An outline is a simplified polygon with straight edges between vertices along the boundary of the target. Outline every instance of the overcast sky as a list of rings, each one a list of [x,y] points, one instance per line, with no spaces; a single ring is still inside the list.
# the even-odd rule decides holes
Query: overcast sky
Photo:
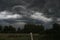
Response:
[[[58,22],[60,21],[60,15],[59,14],[60,14],[60,9],[59,8],[60,7],[59,3],[60,1],[59,0],[56,0],[54,1],[54,0],[51,1],[51,0],[0,0],[0,24],[7,24],[7,23],[12,25],[15,25],[15,24],[22,26],[23,25],[27,23],[30,22],[30,23],[33,23],[33,22],[37,24],[38,23],[40,24],[40,23],[44,25],[46,30],[46,28],[52,28],[52,25],[53,23]],[[23,28],[23,27],[20,27]],[[3,21],[1,22],[1,21]],[[52,1],[53,1],[53,2]],[[52,5],[53,5],[53,6]],[[22,25],[21,25],[22,24]]]

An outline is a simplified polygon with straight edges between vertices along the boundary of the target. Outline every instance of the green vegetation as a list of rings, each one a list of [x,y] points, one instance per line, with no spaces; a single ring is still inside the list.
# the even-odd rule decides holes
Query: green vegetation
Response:
[[[36,40],[60,40],[60,25],[56,23],[55,24],[54,22],[53,27],[52,29],[44,30],[44,29],[43,25],[39,25],[31,24],[27,24],[23,27],[25,28],[21,30],[19,27],[16,31],[16,28],[12,27],[10,24],[10,26],[6,26],[3,28],[0,24],[0,40],[31,40],[30,37],[31,39],[30,34],[31,31],[33,34],[33,39]]]
[[[4,34],[5,33],[1,34],[0,35],[0,40],[32,40],[30,38],[30,34],[6,34],[8,33]],[[38,40],[39,36],[38,34],[33,34],[34,38],[34,40]]]
[[[39,35],[40,37],[39,33],[41,33],[44,29],[45,28],[41,25],[29,24],[27,24],[23,27],[25,28],[21,30],[19,27],[16,31],[16,27],[15,29],[14,27],[10,25],[8,26],[4,26],[4,29],[1,25],[0,28],[0,40],[31,40],[31,39],[30,35],[31,37],[30,32],[34,33],[33,34],[33,39],[35,40],[39,40]]]
[[[22,29],[18,28],[17,29],[16,31],[16,27],[15,29],[12,25],[6,26],[4,26],[4,29],[0,24],[0,33],[31,33],[29,32],[36,33],[40,33],[44,31],[44,27],[41,25],[29,24],[25,24],[24,29],[20,30]]]

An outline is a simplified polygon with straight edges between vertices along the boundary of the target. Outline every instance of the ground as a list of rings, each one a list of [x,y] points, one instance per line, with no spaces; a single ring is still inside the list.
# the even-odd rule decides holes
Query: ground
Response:
[[[30,34],[19,34],[15,33],[17,34],[7,33],[0,33],[0,40],[31,40]],[[35,40],[39,40],[39,34],[33,34],[33,39]]]

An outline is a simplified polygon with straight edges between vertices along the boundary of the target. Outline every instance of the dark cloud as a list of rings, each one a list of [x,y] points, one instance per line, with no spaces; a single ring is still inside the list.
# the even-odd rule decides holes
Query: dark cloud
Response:
[[[57,18],[60,18],[60,0],[0,0],[0,17],[2,15],[2,18],[0,18],[0,22],[2,20],[2,22],[1,23],[3,24],[3,23],[7,23],[7,24],[13,24],[17,22],[24,22],[24,23],[36,23],[36,24],[40,24],[41,23],[43,24],[44,23],[46,26],[47,24],[51,25],[51,23],[52,21],[51,22],[47,20],[50,20],[50,17],[52,20],[54,20],[54,16],[56,20]],[[16,18],[17,16],[16,15],[19,15],[19,17],[18,18]],[[33,15],[33,18],[30,17]],[[5,19],[9,17],[9,19]],[[48,22],[46,22],[46,19]],[[35,14],[37,12],[37,14]],[[6,13],[8,14],[6,15]],[[40,15],[41,13],[42,15]],[[13,16],[15,16],[15,18]],[[11,19],[13,19],[12,21]],[[1,13],[1,12],[3,12]],[[5,13],[5,14],[4,13]],[[39,13],[39,14],[38,13]],[[6,15],[6,16],[5,15]],[[2,19],[3,18],[3,19]],[[54,22],[55,22],[55,21]]]
[[[28,7],[31,9],[37,10],[44,13],[46,15],[51,15],[50,18],[51,16],[60,17],[59,13],[60,15],[60,7],[59,3],[60,5],[60,0],[34,0],[34,2]],[[51,10],[51,11],[50,12],[50,10]]]

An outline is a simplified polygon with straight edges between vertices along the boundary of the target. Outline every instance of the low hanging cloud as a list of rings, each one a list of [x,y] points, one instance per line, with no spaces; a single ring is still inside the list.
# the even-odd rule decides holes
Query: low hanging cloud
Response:
[[[18,14],[12,14],[12,12],[5,11],[1,11],[3,12],[0,12],[0,19],[13,19],[11,18],[15,19],[18,18],[22,18],[22,16]]]
[[[2,11],[2,12],[0,12],[0,21],[1,19],[17,19],[18,18],[20,21],[19,21],[19,23],[18,23],[18,19],[17,22],[18,24],[19,24],[20,22],[23,22],[24,23],[28,22],[28,20],[34,21],[30,19],[34,19],[34,20],[42,21],[43,25],[44,25],[45,29],[48,28],[48,29],[53,27],[51,27],[52,24],[51,23],[53,20],[52,18],[48,18],[48,17],[46,17],[43,13],[40,12],[33,12],[33,14],[31,14],[30,16],[27,16],[28,17],[28,19],[25,19],[26,18],[26,16],[24,16],[25,18],[23,20],[20,20],[20,18],[23,18],[23,15],[21,15],[16,13],[14,15],[13,12],[9,12],[9,11]],[[47,25],[47,24],[49,24]],[[23,13],[24,14],[24,13]],[[11,21],[12,21],[12,20]],[[26,21],[25,21],[26,20]],[[37,21],[36,21],[37,22]],[[32,22],[31,22],[32,23]],[[37,24],[37,23],[36,23]],[[12,24],[13,25],[13,24]],[[18,26],[18,25],[17,26]]]
[[[52,28],[52,24],[53,24],[52,22],[53,22],[53,19],[52,18],[49,18],[44,15],[44,13],[41,13],[42,12],[34,11],[32,12],[32,9],[31,12],[29,12],[30,10],[29,11],[26,9],[26,11],[24,10],[24,8],[22,8],[22,10],[20,11],[20,14],[16,12],[16,13],[13,11],[13,12],[10,12],[10,11],[2,11],[0,12],[0,21],[1,19],[17,19],[17,23],[19,24],[19,27],[21,22],[23,22],[24,24],[27,23],[28,21],[30,22],[33,23],[33,22],[31,22],[31,21],[37,20],[36,23],[37,24],[37,22],[42,22],[45,28],[45,29],[49,29]],[[20,9],[21,7],[19,6]],[[12,25],[15,24],[13,23]],[[18,21],[20,22],[18,23]],[[33,19],[33,20],[30,19]],[[16,7],[18,7],[16,6]],[[25,15],[27,15],[25,16]],[[30,15],[28,16],[28,15]],[[20,18],[22,18],[20,19]],[[21,19],[23,19],[21,20]],[[22,15],[21,15],[22,14]],[[17,18],[18,18],[18,19]],[[19,20],[18,19],[19,19]],[[11,20],[12,21],[12,20]],[[16,20],[15,20],[16,21]],[[30,20],[30,21],[29,21]],[[34,22],[35,23],[35,22]],[[39,24],[40,24],[40,23]],[[18,25],[17,26],[18,26]]]
[[[52,23],[54,21],[55,22],[56,20],[54,18],[48,18],[49,17],[55,16],[55,17],[60,17],[59,13],[60,14],[60,11],[59,11],[60,9],[59,9],[60,3],[59,0],[53,0],[54,2],[51,1],[51,0],[0,0],[0,10],[1,12],[0,12],[0,21],[1,19],[6,19],[10,21],[7,24],[11,22],[15,23],[13,21],[16,21],[15,19],[17,19],[17,26],[18,26],[18,24],[19,24],[20,27],[20,22],[24,22],[22,23],[23,24],[23,23],[27,23],[27,21],[28,21],[32,23],[31,21],[34,21],[34,24],[35,22],[39,22],[39,25],[41,21],[44,24],[45,28],[51,28],[51,25],[54,24]],[[46,14],[48,17],[47,17],[44,15],[45,13],[41,13],[43,11],[43,12],[47,12],[47,14]],[[2,24],[2,22],[6,24],[6,21],[4,21],[2,20],[2,22],[0,22]],[[60,21],[60,18],[57,19],[58,22],[60,23],[59,21]],[[35,11],[40,11],[40,12],[35,12]],[[33,13],[32,10],[35,10]],[[8,10],[8,11],[4,11],[4,10]],[[9,11],[10,9],[12,12]],[[37,21],[34,21],[34,20],[37,20]],[[49,16],[50,14],[51,16]],[[22,20],[20,18],[22,18]],[[14,20],[11,19],[14,19]],[[49,10],[47,11],[47,10]],[[15,12],[13,13],[13,12]],[[17,18],[19,18],[17,19]],[[34,19],[32,20],[32,19]],[[31,9],[31,10],[30,10]],[[42,9],[42,10],[41,9]],[[41,10],[41,11],[40,10]],[[19,20],[18,20],[19,19]],[[19,23],[18,23],[19,22]]]
[[[51,29],[52,27],[53,22],[52,24],[53,20],[52,18],[49,18],[44,15],[42,14],[44,13],[36,12],[32,15],[31,14],[31,18],[37,20],[42,21],[43,24],[45,29]]]
[[[45,21],[43,22],[48,22],[52,21],[52,18],[48,18],[43,15],[43,13],[37,12],[32,15],[31,16],[32,19],[35,19]]]

